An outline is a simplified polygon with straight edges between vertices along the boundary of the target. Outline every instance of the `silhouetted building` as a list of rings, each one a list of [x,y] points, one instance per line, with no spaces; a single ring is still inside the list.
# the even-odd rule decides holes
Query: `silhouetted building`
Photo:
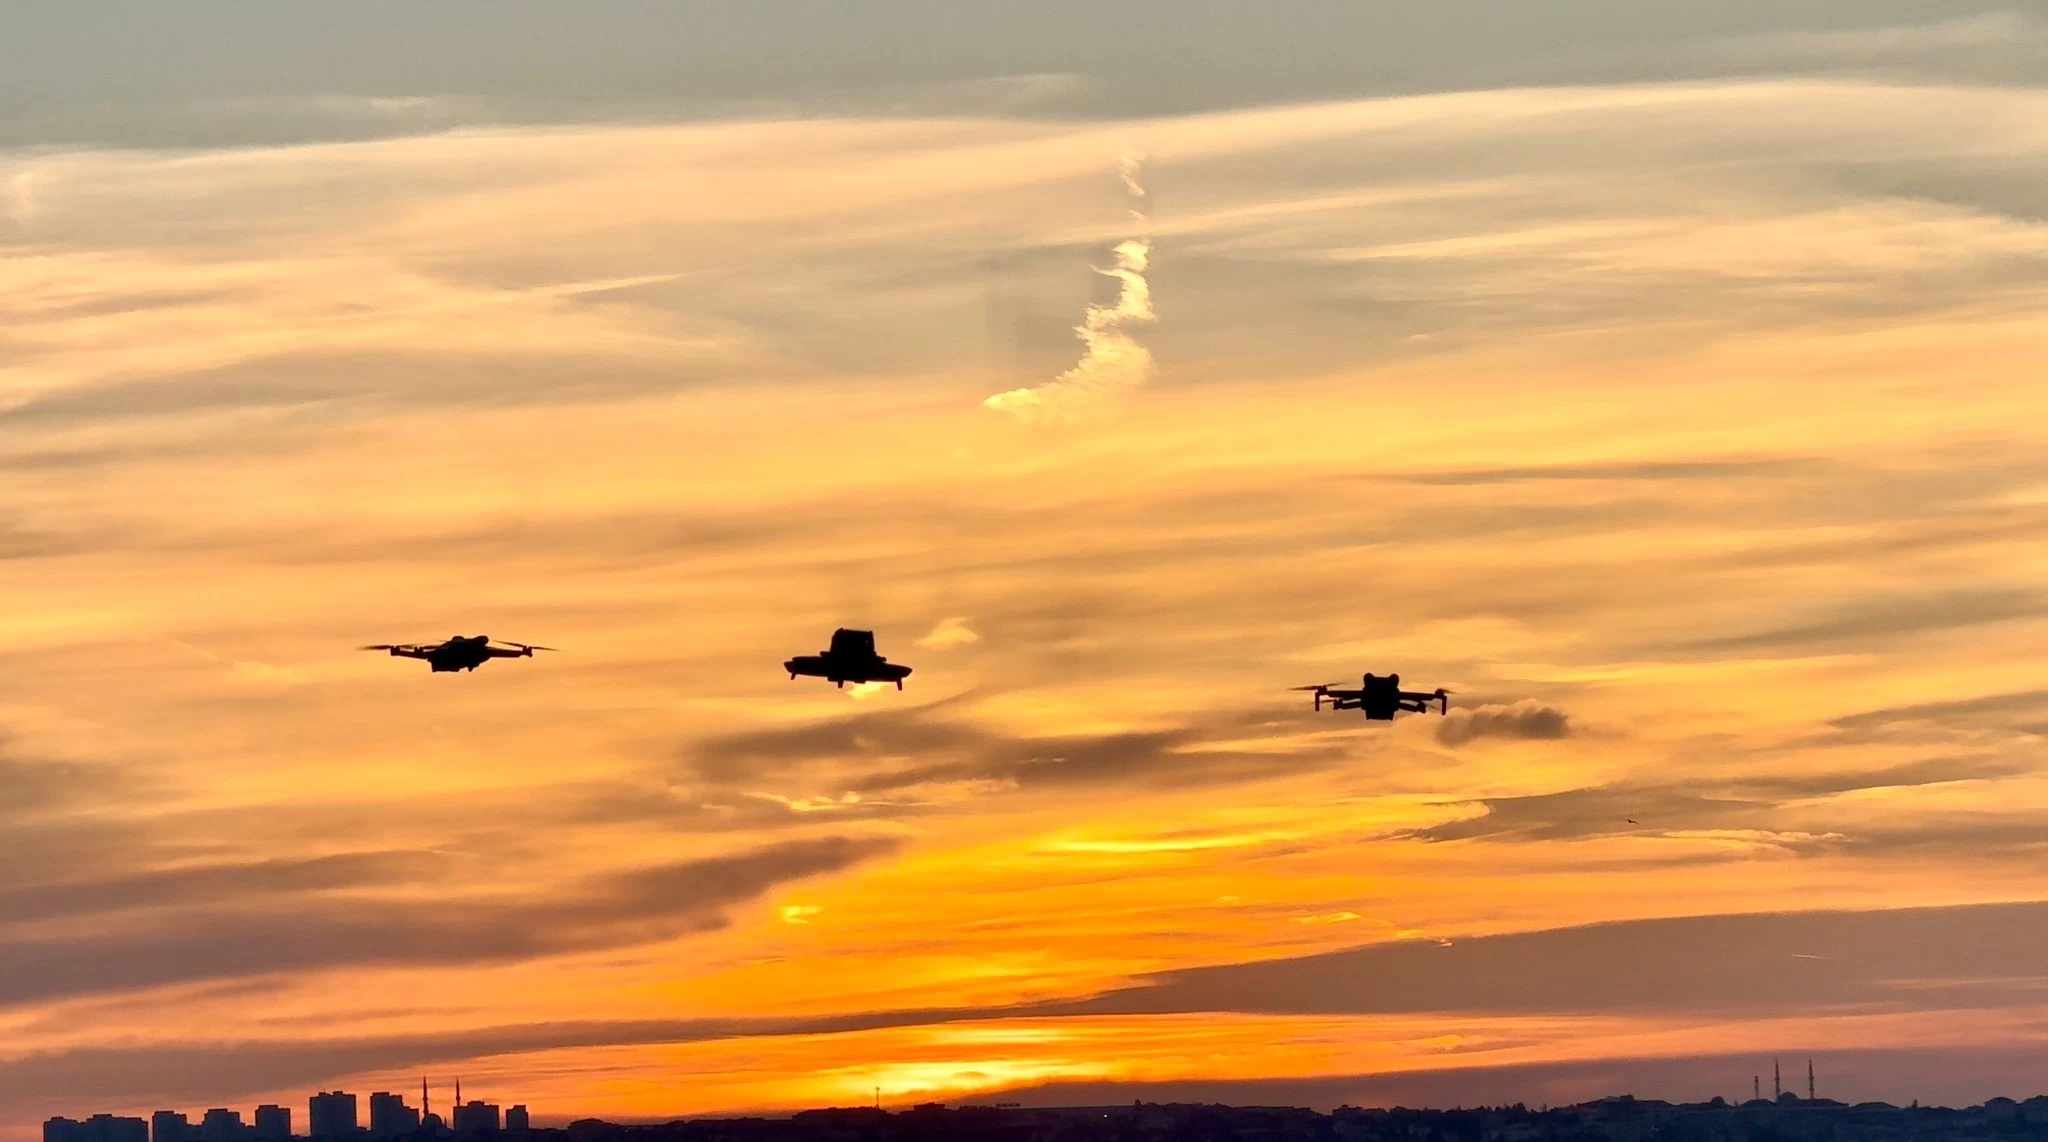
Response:
[[[514,1133],[525,1133],[531,1130],[530,1116],[527,1108],[524,1104],[511,1106],[505,1113],[504,1127],[507,1132]]]
[[[371,1094],[369,1101],[369,1131],[373,1139],[391,1139],[409,1136],[418,1132],[421,1126],[420,1112],[406,1105],[401,1096],[386,1091]]]
[[[337,1092],[319,1092],[309,1100],[309,1135],[315,1139],[348,1139],[358,1130],[358,1115],[357,1098],[353,1093]]]
[[[149,1142],[149,1124],[142,1119],[100,1114],[83,1121],[56,1116],[45,1121],[43,1129],[44,1142]]]
[[[149,1128],[145,1119],[99,1114],[87,1120],[84,1126],[84,1142],[149,1142]]]
[[[263,1105],[256,1109],[254,1117],[254,1136],[264,1142],[285,1142],[293,1135],[290,1109],[276,1105]]]
[[[490,1136],[500,1133],[500,1109],[498,1105],[474,1100],[469,1103],[455,1106],[453,1129],[458,1136]]]
[[[190,1123],[184,1113],[166,1110],[159,1110],[153,1115],[151,1121],[151,1134],[152,1142],[189,1142],[191,1135]]]
[[[244,1125],[239,1111],[222,1108],[213,1108],[206,1112],[199,1126],[199,1133],[203,1142],[244,1142]]]

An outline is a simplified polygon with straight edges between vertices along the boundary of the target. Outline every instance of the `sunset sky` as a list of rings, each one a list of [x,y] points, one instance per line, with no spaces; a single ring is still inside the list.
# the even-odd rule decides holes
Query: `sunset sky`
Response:
[[[1175,1098],[1310,1105],[1735,1097],[1814,1056],[1823,1096],[1956,1103],[2048,1087],[2048,18],[1975,0],[1380,0],[486,2],[22,0],[0,14],[0,1140],[18,1142],[48,1115],[292,1104],[319,1088],[465,1091],[561,1122],[942,1099],[1077,1103]],[[1374,671],[1453,690],[1451,714],[1371,724],[1288,690]],[[846,625],[916,671],[901,694],[784,675]],[[461,632],[563,648],[456,676],[353,648]]]

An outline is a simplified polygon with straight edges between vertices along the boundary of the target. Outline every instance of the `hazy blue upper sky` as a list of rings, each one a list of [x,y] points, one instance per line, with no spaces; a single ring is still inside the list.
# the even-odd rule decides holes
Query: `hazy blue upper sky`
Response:
[[[354,0],[12,0],[0,10],[0,145],[63,143],[217,144],[383,135],[454,123],[652,114],[754,101],[821,111],[885,108],[903,99],[931,108],[930,85],[1018,77],[1019,82],[945,93],[941,101],[967,111],[1026,105],[1038,114],[1160,114],[1291,99],[1564,82],[1599,82],[1839,69],[2011,81],[2048,75],[2048,49],[2020,6],[1987,0],[1415,0],[1117,0],[1045,0],[1026,4],[965,0],[695,0],[670,4],[615,0]]]

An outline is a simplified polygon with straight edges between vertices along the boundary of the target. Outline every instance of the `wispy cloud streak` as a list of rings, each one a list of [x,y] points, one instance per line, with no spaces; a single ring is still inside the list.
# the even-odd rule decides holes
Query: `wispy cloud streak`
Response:
[[[1120,174],[1130,199],[1134,235],[1114,247],[1114,265],[1097,271],[1119,282],[1114,302],[1090,305],[1075,332],[1084,347],[1080,362],[1047,384],[999,393],[984,402],[987,407],[1033,423],[1074,421],[1097,412],[1121,396],[1149,382],[1155,371],[1155,361],[1149,349],[1132,334],[1130,327],[1155,321],[1148,277],[1152,245],[1142,156],[1128,153],[1120,159]]]

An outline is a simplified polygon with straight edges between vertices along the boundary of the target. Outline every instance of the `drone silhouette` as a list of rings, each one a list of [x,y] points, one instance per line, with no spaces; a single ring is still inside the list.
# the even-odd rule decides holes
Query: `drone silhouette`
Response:
[[[367,651],[386,651],[392,656],[426,660],[433,672],[472,671],[493,658],[532,657],[535,651],[551,651],[556,648],[510,642],[493,645],[495,640],[483,635],[465,637],[459,635],[437,644],[375,644],[358,648]]]
[[[841,628],[833,632],[828,650],[816,655],[798,656],[786,661],[784,665],[792,680],[801,675],[825,678],[841,688],[848,682],[861,683],[892,682],[901,691],[905,677],[913,672],[911,667],[890,663],[876,652],[873,632]]]
[[[1363,676],[1361,689],[1340,689],[1337,683],[1298,687],[1294,689],[1314,693],[1315,709],[1320,712],[1326,698],[1333,710],[1360,709],[1368,720],[1393,720],[1398,712],[1426,713],[1432,703],[1439,704],[1441,714],[1447,715],[1449,690],[1440,688],[1431,692],[1409,692],[1401,690],[1399,674],[1381,677],[1368,673]]]

